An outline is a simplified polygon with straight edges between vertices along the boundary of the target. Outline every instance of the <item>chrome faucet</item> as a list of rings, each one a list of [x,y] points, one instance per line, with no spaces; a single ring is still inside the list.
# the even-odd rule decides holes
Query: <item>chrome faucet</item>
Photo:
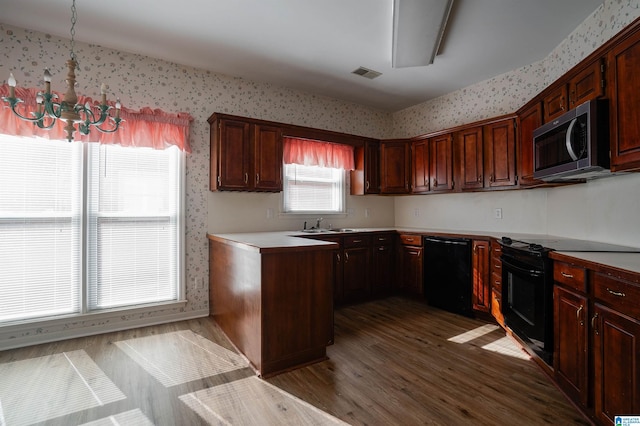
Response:
[[[321,217],[317,219],[316,225],[316,229],[320,229],[320,222],[324,219]]]

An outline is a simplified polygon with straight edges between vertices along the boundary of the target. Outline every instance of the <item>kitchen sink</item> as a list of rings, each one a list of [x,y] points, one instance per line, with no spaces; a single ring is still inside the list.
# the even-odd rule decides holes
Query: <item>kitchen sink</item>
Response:
[[[332,230],[320,228],[312,228],[310,229],[303,229],[302,232],[309,233],[332,233],[337,232],[336,230]]]

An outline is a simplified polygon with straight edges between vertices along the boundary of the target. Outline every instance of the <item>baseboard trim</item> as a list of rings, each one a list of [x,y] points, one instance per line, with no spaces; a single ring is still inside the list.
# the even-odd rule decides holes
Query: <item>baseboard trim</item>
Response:
[[[106,324],[102,324],[50,332],[0,340],[0,351],[5,350],[58,341],[124,330],[161,324],[200,318],[209,316],[209,309],[149,317],[131,320],[122,320],[119,316],[115,316]]]

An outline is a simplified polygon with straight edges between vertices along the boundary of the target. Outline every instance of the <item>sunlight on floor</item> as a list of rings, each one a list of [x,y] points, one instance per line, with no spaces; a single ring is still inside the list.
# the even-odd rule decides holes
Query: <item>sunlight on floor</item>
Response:
[[[487,324],[450,338],[447,340],[456,343],[465,343],[475,339],[499,329],[499,326],[491,324]]]

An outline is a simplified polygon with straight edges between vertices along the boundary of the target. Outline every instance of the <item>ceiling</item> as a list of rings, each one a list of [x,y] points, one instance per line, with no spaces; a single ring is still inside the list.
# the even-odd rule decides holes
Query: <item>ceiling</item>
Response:
[[[391,62],[393,0],[182,0],[77,0],[76,40],[128,52],[137,53],[216,72],[333,97],[387,111],[397,111],[534,62],[544,58],[601,4],[603,0],[455,0],[439,55],[431,66],[392,69]],[[71,0],[0,0],[0,22],[11,25],[69,38]],[[351,73],[360,66],[381,72],[381,77],[370,80]]]

